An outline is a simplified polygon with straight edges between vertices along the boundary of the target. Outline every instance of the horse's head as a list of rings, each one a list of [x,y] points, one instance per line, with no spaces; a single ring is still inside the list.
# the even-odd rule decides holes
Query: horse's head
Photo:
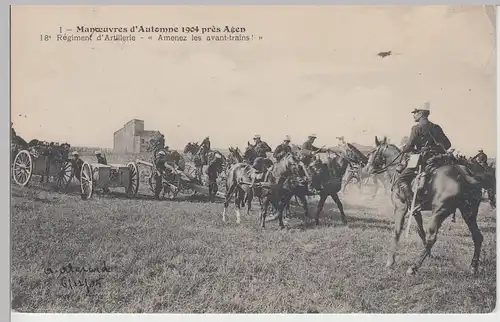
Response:
[[[393,144],[388,143],[385,136],[383,140],[379,140],[378,137],[375,137],[375,142],[376,146],[369,154],[367,163],[364,169],[367,173],[372,173],[377,170],[380,170],[382,167],[391,165],[395,162],[397,157],[401,154],[401,152],[398,147]]]
[[[256,151],[254,146],[253,146],[248,142],[246,143],[248,143],[244,153],[243,155],[243,159],[247,161],[252,162],[256,159],[257,155],[257,151]]]
[[[241,155],[238,147],[236,148],[229,147],[229,152],[230,152],[229,156],[231,160],[231,163],[242,162],[243,162],[243,158]]]
[[[185,147],[183,151],[185,154],[189,153],[194,154],[198,152],[199,148],[199,146],[197,142],[189,142]]]
[[[275,165],[278,165],[283,171],[296,176],[301,176],[305,174],[304,172],[303,174],[304,167],[298,157],[293,153],[288,153]]]

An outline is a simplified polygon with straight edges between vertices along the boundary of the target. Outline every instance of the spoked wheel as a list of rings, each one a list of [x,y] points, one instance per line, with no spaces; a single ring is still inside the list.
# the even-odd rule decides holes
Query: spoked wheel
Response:
[[[84,163],[81,170],[80,187],[81,185],[81,196],[82,200],[86,200],[91,198],[93,193],[93,181],[92,170],[90,165],[88,162],[84,162]]]
[[[71,162],[65,161],[62,165],[58,174],[56,178],[56,184],[59,189],[66,189],[70,183],[74,175],[74,174]]]
[[[12,171],[13,171],[13,179],[15,183],[21,186],[26,186],[30,182],[33,172],[33,159],[29,152],[25,150],[21,150],[15,157],[14,159]]]
[[[127,166],[129,169],[130,181],[129,185],[126,189],[126,192],[129,197],[137,195],[139,187],[139,175],[138,168],[136,164],[132,162],[129,162]]]

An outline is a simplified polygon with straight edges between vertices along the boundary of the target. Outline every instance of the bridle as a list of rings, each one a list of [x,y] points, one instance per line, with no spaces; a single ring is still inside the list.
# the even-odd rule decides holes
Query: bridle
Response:
[[[374,165],[380,164],[381,163],[386,164],[385,166],[380,169],[376,170],[373,171],[374,174],[378,174],[382,173],[386,171],[392,166],[393,166],[395,162],[403,156],[403,152],[402,151],[398,153],[398,154],[391,162],[387,163],[387,160],[385,156],[384,157],[384,152],[387,150],[389,145],[387,143],[383,143],[385,144],[382,144],[378,147],[374,149],[371,153],[373,153],[373,161]],[[381,159],[380,162],[377,162],[378,159]]]

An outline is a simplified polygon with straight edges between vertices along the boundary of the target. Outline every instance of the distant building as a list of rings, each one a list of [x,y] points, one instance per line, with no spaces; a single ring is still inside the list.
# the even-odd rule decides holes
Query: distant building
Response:
[[[122,128],[118,130],[114,133],[113,148],[113,152],[118,153],[135,153],[146,152],[150,139],[154,137],[159,131],[154,131],[144,130],[144,120],[133,119],[126,123]]]

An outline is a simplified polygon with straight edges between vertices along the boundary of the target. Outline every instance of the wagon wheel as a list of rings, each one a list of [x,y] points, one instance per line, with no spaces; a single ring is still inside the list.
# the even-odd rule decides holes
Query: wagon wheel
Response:
[[[16,183],[21,186],[26,186],[30,182],[33,172],[33,159],[29,152],[25,150],[21,150],[14,158],[13,167],[12,172],[13,170],[13,178]]]
[[[90,199],[92,197],[93,191],[93,179],[92,170],[90,165],[88,162],[84,162],[82,166],[80,178],[81,194],[81,198],[84,200]]]
[[[126,189],[126,192],[129,197],[132,196],[136,196],[138,192],[139,186],[139,174],[137,166],[134,162],[130,162],[127,166],[129,168],[130,174],[130,180],[129,185]]]
[[[73,178],[74,174],[72,165],[69,161],[65,161],[62,165],[60,170],[56,178],[56,184],[59,189],[66,189],[70,183]]]

